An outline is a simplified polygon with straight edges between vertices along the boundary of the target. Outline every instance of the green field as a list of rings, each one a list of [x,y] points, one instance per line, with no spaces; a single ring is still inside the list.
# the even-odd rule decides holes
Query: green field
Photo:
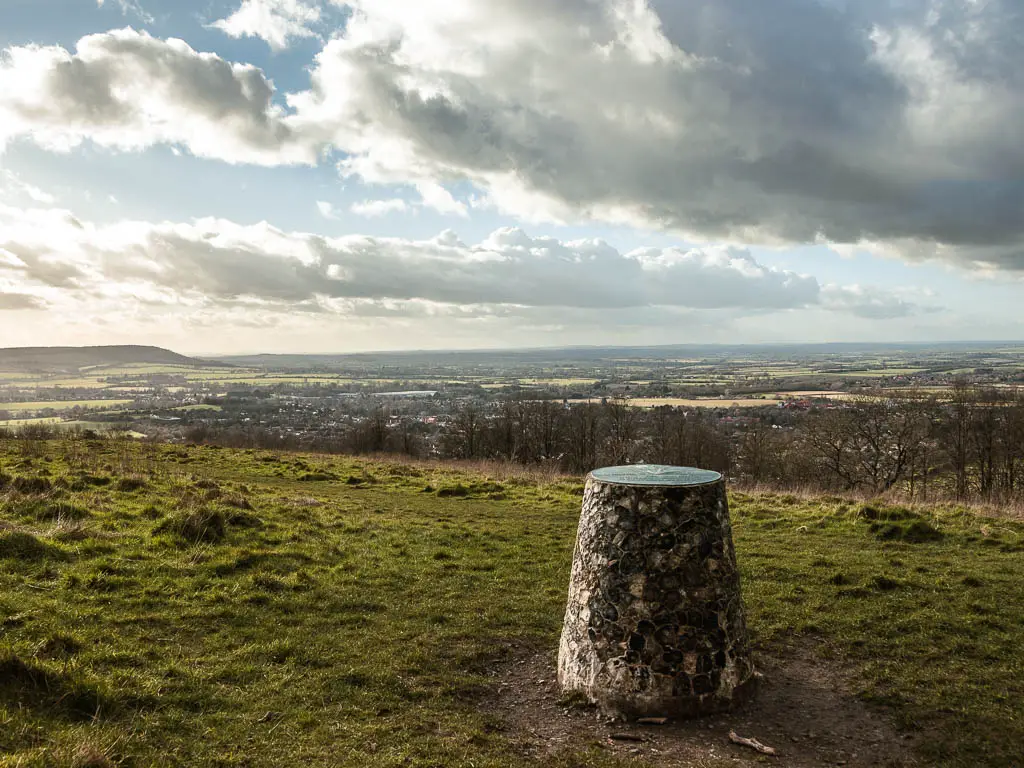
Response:
[[[582,487],[578,478],[546,479],[498,471],[80,439],[48,444],[7,442],[0,455],[0,766],[476,766],[660,766],[653,750],[617,751],[590,739],[570,740],[542,756],[522,750],[514,727],[487,707],[501,686],[500,671],[539,651],[549,656],[557,646]],[[850,693],[911,738],[922,765],[1009,766],[1019,760],[1024,739],[1024,525],[955,509],[903,509],[843,500],[734,494],[731,501],[750,627],[760,659],[783,659],[802,653],[844,673]],[[727,744],[697,766],[718,768],[752,756]]]
[[[26,418],[0,421],[0,428],[15,428],[32,425],[43,424],[61,424],[63,420],[58,417],[38,417],[34,418]]]
[[[133,400],[69,400],[67,401],[48,401],[26,402],[0,403],[0,410],[6,410],[13,413],[28,412],[34,412],[48,409],[57,410],[65,410],[77,407],[87,409],[111,409],[131,404]]]

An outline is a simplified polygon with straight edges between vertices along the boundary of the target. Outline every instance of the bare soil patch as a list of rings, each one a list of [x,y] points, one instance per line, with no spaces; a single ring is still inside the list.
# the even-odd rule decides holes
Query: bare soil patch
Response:
[[[562,701],[555,677],[555,653],[524,651],[492,669],[495,685],[481,708],[501,721],[515,747],[525,756],[542,762],[565,750],[595,746],[623,758],[632,758],[655,766],[698,768],[762,766],[770,764],[795,768],[826,766],[905,768],[921,764],[913,757],[917,735],[897,731],[887,711],[867,705],[854,696],[843,666],[816,658],[808,649],[788,649],[784,653],[758,654],[758,668],[764,675],[757,699],[733,713],[687,721],[671,721],[661,726],[611,720],[593,708],[574,706]],[[774,748],[778,754],[772,758],[729,741],[730,730]]]

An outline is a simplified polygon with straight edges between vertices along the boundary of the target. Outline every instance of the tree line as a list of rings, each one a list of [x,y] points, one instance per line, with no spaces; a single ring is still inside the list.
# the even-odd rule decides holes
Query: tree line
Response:
[[[973,386],[960,380],[950,389],[932,393],[910,391],[882,392],[819,404],[804,412],[770,407],[737,413],[665,406],[647,410],[632,407],[624,400],[571,404],[555,400],[506,399],[488,403],[469,401],[458,404],[435,426],[409,414],[392,414],[382,405],[328,435],[303,436],[235,425],[220,429],[201,424],[184,435],[188,441],[228,446],[357,454],[389,453],[424,458],[495,460],[540,466],[581,475],[596,467],[640,462],[703,467],[723,472],[733,483],[781,488],[874,494],[892,492],[914,499],[1004,500],[1024,498],[1024,394],[1014,389]]]
[[[427,428],[412,416],[394,417],[380,406],[345,431],[312,444],[288,446],[289,440],[265,434],[262,447],[304,447],[322,451],[360,454],[387,453],[448,459],[497,460],[554,468],[572,474],[583,474],[596,467],[641,462],[703,467],[721,472],[737,483],[792,489],[873,493],[896,492],[914,499],[1007,499],[1024,497],[1024,393],[1015,389],[973,386],[962,380],[942,392],[890,391],[821,403],[804,412],[768,407],[723,416],[721,411],[666,406],[647,410],[631,407],[626,400],[608,399],[600,402],[569,404],[555,400],[506,399],[491,403],[469,401],[455,406],[439,429]],[[237,444],[252,444],[252,439],[239,434]]]

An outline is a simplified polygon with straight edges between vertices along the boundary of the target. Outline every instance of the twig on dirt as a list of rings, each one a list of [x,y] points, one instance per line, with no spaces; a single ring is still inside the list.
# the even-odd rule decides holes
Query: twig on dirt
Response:
[[[668,717],[642,717],[637,719],[636,723],[643,725],[664,725],[668,723]]]
[[[729,731],[729,740],[734,743],[752,748],[760,753],[773,756],[778,754],[775,749],[760,742],[757,739],[741,737],[734,731]]]
[[[645,736],[626,733],[613,733],[608,736],[612,740],[621,741],[642,742],[646,741]]]

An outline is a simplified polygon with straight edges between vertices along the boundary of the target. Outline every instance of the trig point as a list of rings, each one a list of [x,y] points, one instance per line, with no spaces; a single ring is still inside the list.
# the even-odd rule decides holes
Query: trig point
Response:
[[[721,474],[699,469],[653,465],[635,465],[594,470],[588,477],[576,545],[558,661],[558,681],[564,693],[579,692],[606,711],[626,716],[664,716],[691,717],[728,709],[750,696],[757,680],[750,657],[724,482]]]

